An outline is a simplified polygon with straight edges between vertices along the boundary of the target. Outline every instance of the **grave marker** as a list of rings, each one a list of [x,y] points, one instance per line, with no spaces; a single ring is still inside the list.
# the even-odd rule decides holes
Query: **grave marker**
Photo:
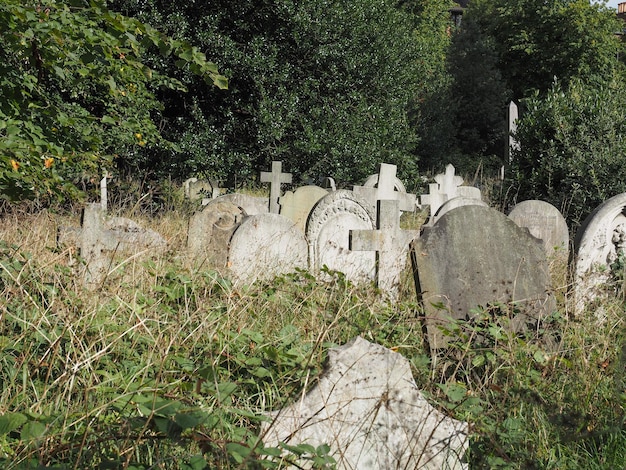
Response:
[[[399,210],[411,212],[415,211],[416,205],[416,196],[408,193],[404,190],[404,186],[396,177],[397,166],[388,164],[380,163],[379,175],[373,175],[366,181],[366,185],[362,186],[354,186],[353,191],[356,197],[369,204],[373,210],[376,210],[378,200],[399,200]]]
[[[280,207],[280,214],[293,221],[300,230],[304,233],[306,229],[306,223],[309,215],[312,209],[318,201],[328,194],[328,191],[317,186],[310,185],[297,188],[294,192],[288,191],[279,199]]]
[[[401,230],[398,207],[399,203],[397,200],[378,200],[377,225],[377,230],[350,230],[350,249],[354,251],[376,251],[376,283],[380,289],[390,294],[393,298],[397,297],[401,273],[406,266],[407,256],[410,242],[419,235],[419,231],[413,230]]]
[[[282,173],[282,162],[278,161],[272,161],[272,168],[271,172],[261,172],[260,181],[263,182],[270,182],[270,205],[269,209],[270,213],[279,214],[279,199],[281,191],[281,184],[292,182],[292,175],[289,173]]]
[[[556,254],[567,260],[569,251],[569,231],[565,219],[557,208],[550,204],[544,201],[534,200],[528,200],[518,204],[510,211],[509,216],[517,225],[528,229],[531,234],[543,242],[545,252],[548,257],[552,257]]]

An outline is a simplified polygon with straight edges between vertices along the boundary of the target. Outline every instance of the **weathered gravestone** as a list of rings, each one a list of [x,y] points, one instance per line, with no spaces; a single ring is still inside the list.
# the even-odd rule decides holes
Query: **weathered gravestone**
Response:
[[[260,179],[261,182],[270,182],[270,205],[269,209],[270,213],[279,214],[279,199],[281,191],[281,185],[285,183],[292,183],[292,175],[289,173],[282,173],[282,162],[278,161],[272,161],[272,168],[271,172],[261,172]]]
[[[585,220],[579,229],[574,242],[575,258],[574,289],[576,313],[582,313],[586,306],[593,304],[595,300],[601,301],[607,293],[607,287],[614,285],[619,277],[624,278],[624,256],[626,252],[626,192],[609,199],[595,209]]]
[[[511,325],[513,331],[519,331],[527,323],[534,322],[553,311],[555,303],[550,291],[549,271],[545,254],[540,241],[518,226],[505,215],[491,208],[478,206],[464,206],[446,213],[433,226],[424,229],[421,236],[411,244],[417,291],[425,308],[429,344],[432,351],[447,345],[447,339],[439,329],[451,320],[469,320],[473,318],[472,310],[496,304],[507,304],[513,302],[518,312]]]
[[[409,245],[412,240],[419,236],[419,230],[404,230],[400,228],[399,202],[395,200],[378,200],[377,225],[377,230],[350,230],[350,249],[356,251],[376,251],[376,283],[379,288],[395,299],[399,293],[401,273],[406,267]]]
[[[400,211],[413,212],[416,208],[416,195],[406,193],[403,183],[396,177],[397,166],[383,163],[381,162],[378,175],[372,175],[368,178],[363,186],[353,186],[353,192],[357,198],[370,206],[372,211],[377,211],[377,201],[382,200],[397,200]]]
[[[347,470],[416,469],[434,470],[467,468],[462,459],[468,446],[468,425],[448,417],[430,405],[418,389],[412,376],[409,362],[400,354],[357,337],[353,342],[329,351],[328,364],[317,385],[298,402],[272,414],[273,422],[263,427],[262,436],[265,446],[276,446],[282,442],[292,445],[306,443],[315,447],[324,444],[329,445],[338,468]],[[310,468],[310,463],[300,462],[299,468]]]
[[[188,255],[198,263],[208,262],[210,266],[217,268],[226,268],[230,240],[234,231],[238,228],[246,214],[242,208],[232,203],[215,199],[194,215],[190,219],[188,228],[187,243]]]
[[[213,201],[218,202],[226,202],[231,203],[243,209],[247,215],[254,215],[268,213],[269,211],[269,198],[265,197],[258,197],[245,194],[235,193],[231,193],[220,196]]]
[[[294,192],[288,191],[279,199],[280,207],[280,214],[285,217],[293,221],[300,230],[304,233],[306,229],[306,223],[309,215],[312,209],[318,201],[327,195],[328,191],[317,186],[311,185],[297,188]]]
[[[151,254],[162,251],[167,247],[167,243],[158,233],[140,226],[131,220],[118,217],[106,218],[101,204],[93,203],[85,207],[83,214],[81,230],[75,234],[81,256],[84,262],[83,273],[83,280],[86,287],[91,288],[99,287],[109,273],[115,254],[135,255],[143,251]]]
[[[550,257],[557,255],[567,259],[569,251],[569,231],[565,219],[557,208],[547,202],[536,200],[528,200],[518,204],[510,211],[509,216],[518,226],[528,229],[531,234],[543,242],[545,252]]]
[[[462,196],[457,196],[446,201],[440,206],[435,215],[430,218],[430,226],[437,222],[438,219],[448,212],[454,209],[465,206],[473,205],[485,207],[489,207],[487,203],[479,199]]]
[[[306,234],[309,245],[309,269],[317,276],[325,265],[330,271],[337,271],[346,275],[347,279],[355,283],[374,280],[376,261],[374,252],[351,251],[349,246],[350,230],[375,230],[375,213],[369,210],[369,205],[362,202],[349,190],[339,190],[330,193],[319,201],[311,212],[308,219]]]
[[[464,181],[462,177],[455,174],[455,167],[449,163],[446,167],[445,173],[439,174],[434,177],[435,183],[429,184],[429,194],[422,195],[420,198],[420,207],[429,206],[430,218],[427,225],[433,225],[436,220],[436,215],[441,207],[445,202],[454,198],[461,197],[468,199],[474,199],[481,200],[482,197],[479,189],[471,186],[462,186]]]
[[[511,163],[513,154],[515,151],[519,151],[521,147],[519,142],[516,137],[517,127],[517,122],[519,117],[519,113],[517,104],[513,101],[511,101],[507,109],[507,122],[508,138],[505,149],[505,156],[508,162]]]
[[[211,179],[207,180],[200,180],[197,178],[188,178],[183,184],[184,197],[193,201],[198,200],[202,200],[204,203],[216,198],[221,194],[221,190],[216,180]]]
[[[236,282],[250,284],[258,280],[269,280],[279,275],[294,272],[298,268],[307,269],[307,243],[303,233],[288,219],[277,214],[260,214],[244,218],[242,222],[231,237],[228,258],[228,266]]]

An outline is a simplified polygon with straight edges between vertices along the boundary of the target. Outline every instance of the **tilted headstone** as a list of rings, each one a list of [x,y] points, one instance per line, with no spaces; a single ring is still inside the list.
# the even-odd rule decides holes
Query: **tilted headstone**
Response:
[[[544,201],[534,200],[528,200],[518,204],[510,211],[509,216],[517,225],[528,229],[531,234],[543,242],[545,253],[550,257],[559,256],[567,259],[569,251],[569,232],[566,221],[558,209],[551,204]]]
[[[433,351],[445,346],[449,342],[439,329],[451,320],[464,320],[473,318],[472,310],[478,307],[488,307],[493,304],[508,304],[513,302],[518,312],[510,327],[515,331],[520,331],[528,323],[535,322],[544,316],[553,312],[555,304],[551,291],[548,265],[541,242],[502,213],[488,207],[474,206],[463,206],[446,213],[431,227],[424,229],[420,237],[412,243],[412,253],[417,291],[425,310],[429,344]]]
[[[213,201],[218,202],[226,202],[231,203],[243,209],[247,215],[254,215],[268,213],[269,211],[269,198],[252,196],[247,194],[233,193],[220,196]]]
[[[303,233],[298,229],[292,221],[277,214],[260,214],[246,217],[235,231],[231,238],[228,259],[228,266],[236,282],[250,284],[258,280],[270,280],[279,275],[294,272],[298,269],[307,269],[307,243]]]
[[[618,259],[625,254],[626,246],[626,192],[609,199],[595,209],[585,220],[579,229],[574,242],[575,258],[574,288],[575,306],[576,313],[582,313],[585,307],[597,300],[601,301],[607,293],[607,287],[616,282],[616,269],[620,270],[623,278],[623,266],[619,266]]]
[[[229,244],[233,233],[247,214],[242,208],[226,201],[213,200],[200,211],[196,213],[190,218],[187,239],[188,255],[198,263],[206,262],[211,266],[217,268],[223,268],[227,265]]]
[[[397,200],[378,200],[377,225],[377,230],[350,230],[350,249],[356,251],[376,251],[376,283],[379,288],[389,294],[392,298],[396,298],[399,292],[401,273],[406,267],[409,245],[412,240],[419,236],[419,230],[401,230],[400,225],[400,219]]]
[[[85,207],[82,220],[82,228],[77,234],[79,250],[84,262],[83,280],[86,287],[93,288],[100,286],[107,276],[112,265],[115,254],[136,254],[144,250],[152,254],[163,250],[167,247],[167,243],[158,233],[140,226],[131,220],[119,217],[113,218],[106,218],[101,204],[91,204]]]
[[[462,459],[468,447],[468,425],[447,416],[430,405],[417,387],[412,375],[409,362],[400,354],[357,337],[351,343],[329,350],[327,366],[317,385],[296,403],[271,414],[271,424],[263,426],[261,436],[266,446],[276,446],[280,443],[295,445],[304,443],[317,447],[323,444],[329,445],[338,469],[346,470],[415,469],[431,470],[468,468]],[[309,468],[306,462],[299,462],[301,468]]]
[[[272,168],[271,172],[261,172],[260,182],[270,182],[270,204],[269,209],[270,213],[279,214],[279,199],[281,191],[281,184],[292,182],[292,175],[289,173],[282,173],[282,162],[278,161],[272,161]]]
[[[375,213],[369,210],[369,205],[362,202],[351,191],[345,190],[340,190],[330,193],[319,201],[310,213],[307,223],[306,235],[309,245],[309,268],[316,276],[324,266],[333,271],[343,272],[349,280],[353,282],[371,281],[375,280],[375,253],[351,251],[349,247],[350,230],[375,230]]]
[[[416,196],[412,194],[407,194],[403,184],[396,176],[397,167],[394,165],[381,163],[378,175],[373,175],[368,178],[363,186],[354,186],[353,191],[356,197],[370,205],[375,212],[378,200],[398,200],[400,211],[413,212],[416,208]]]
[[[293,221],[300,230],[304,233],[306,229],[306,223],[309,215],[312,209],[318,201],[327,195],[328,191],[317,186],[310,185],[297,188],[294,192],[288,191],[279,199],[280,207],[280,214],[285,217]]]
[[[455,169],[452,164],[448,164],[444,173],[435,176],[435,183],[429,184],[429,194],[422,195],[420,198],[420,207],[429,206],[430,218],[427,225],[433,225],[436,219],[435,217],[442,205],[449,200],[458,197],[462,197],[466,199],[474,199],[481,200],[481,194],[479,189],[471,186],[462,186],[463,182],[463,178],[455,174]]]

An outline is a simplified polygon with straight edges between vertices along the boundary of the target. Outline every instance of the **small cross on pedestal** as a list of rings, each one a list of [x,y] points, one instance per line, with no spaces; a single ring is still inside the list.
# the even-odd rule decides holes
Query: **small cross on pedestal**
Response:
[[[270,183],[270,213],[279,213],[279,201],[281,184],[292,182],[292,175],[289,173],[282,173],[282,162],[278,161],[272,161],[272,172],[261,172],[260,179],[261,182]]]
[[[377,230],[350,230],[349,248],[354,251],[377,251],[376,270],[377,287],[395,296],[399,282],[399,277],[406,264],[409,244],[413,239],[419,236],[419,230],[404,230],[400,229],[399,200],[379,200],[377,214]]]

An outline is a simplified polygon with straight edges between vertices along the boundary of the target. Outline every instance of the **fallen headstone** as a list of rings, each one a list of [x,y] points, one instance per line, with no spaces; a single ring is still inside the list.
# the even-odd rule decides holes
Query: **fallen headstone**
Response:
[[[298,269],[307,269],[307,243],[303,233],[298,229],[292,221],[277,214],[260,214],[252,216],[245,217],[230,239],[230,244],[228,256],[228,266],[236,282],[244,284],[250,284],[258,280],[270,280],[279,275],[294,272]]]
[[[337,271],[346,275],[347,279],[355,283],[375,280],[376,253],[351,251],[349,244],[350,230],[375,230],[375,213],[369,210],[369,205],[365,204],[360,200],[349,190],[339,190],[330,193],[319,201],[312,210],[307,222],[306,236],[309,244],[309,269],[317,276],[325,265],[330,271]]]
[[[412,243],[412,257],[414,264],[416,290],[425,310],[429,345],[433,351],[445,346],[449,341],[439,328],[445,327],[450,320],[471,320],[477,307],[487,308],[491,305],[514,303],[518,313],[510,326],[516,331],[521,331],[526,325],[537,321],[554,310],[555,302],[551,292],[547,261],[541,242],[502,213],[488,207],[474,206],[462,206],[446,213],[431,227],[425,228],[420,237]]]
[[[292,445],[306,443],[316,447],[323,444],[329,445],[338,469],[352,470],[409,469],[439,470],[468,468],[462,461],[468,446],[468,425],[447,416],[430,405],[415,384],[408,361],[400,354],[357,337],[353,342],[329,351],[328,365],[316,386],[296,403],[271,414],[272,424],[264,426],[261,435],[266,446],[277,446],[280,442]],[[309,468],[306,462],[300,462],[298,468]]]

